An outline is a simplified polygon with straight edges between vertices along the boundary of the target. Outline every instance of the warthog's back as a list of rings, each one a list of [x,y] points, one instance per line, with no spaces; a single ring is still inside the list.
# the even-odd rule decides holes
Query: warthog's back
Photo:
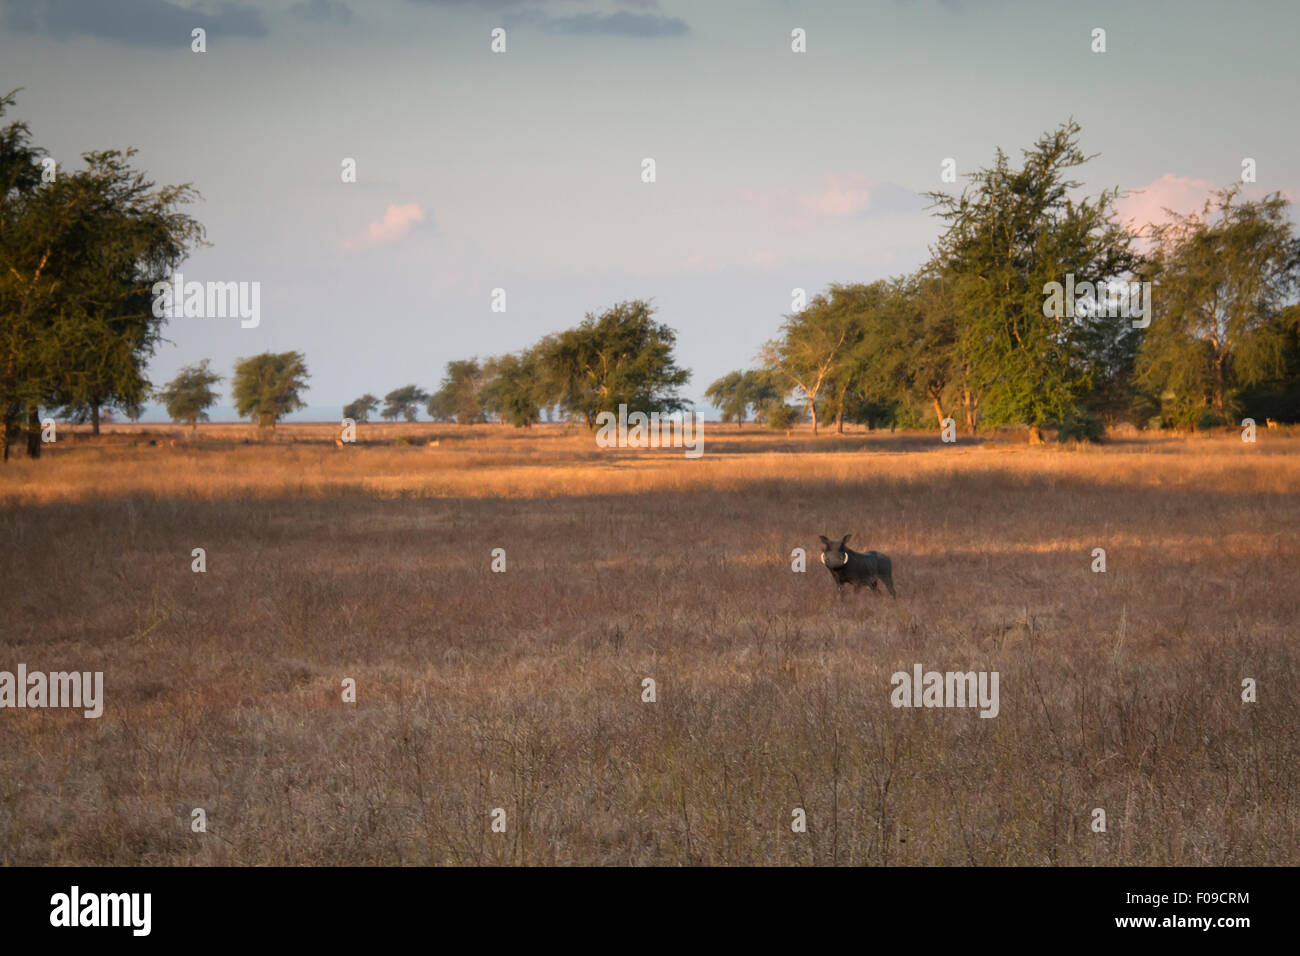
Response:
[[[889,576],[892,570],[891,559],[883,553],[873,551],[868,553],[875,558],[877,563],[878,576]]]
[[[883,577],[891,575],[891,563],[889,557],[875,550],[861,553],[848,551],[848,568],[855,577]]]

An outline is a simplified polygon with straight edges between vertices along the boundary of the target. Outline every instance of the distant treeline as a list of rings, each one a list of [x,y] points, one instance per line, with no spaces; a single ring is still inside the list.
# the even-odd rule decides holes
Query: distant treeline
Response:
[[[866,284],[837,284],[795,307],[753,368],[732,372],[709,385],[704,395],[730,421],[756,420],[780,429],[804,419],[817,429],[828,420],[894,427],[938,427],[949,417],[972,432],[984,426],[1057,426],[1060,438],[1099,438],[1105,427],[1124,422],[1143,428],[1219,427],[1245,416],[1300,421],[1300,310],[1294,301],[1300,272],[1300,241],[1294,234],[1288,202],[1279,192],[1248,202],[1236,186],[1212,193],[1200,212],[1136,229],[1118,221],[1115,190],[1084,198],[1070,172],[1090,159],[1078,148],[1079,127],[1072,121],[1039,138],[1017,169],[999,149],[992,166],[970,174],[961,195],[928,194],[944,227],[928,262],[914,274]],[[652,321],[647,302],[625,303],[517,354],[449,362],[441,386],[431,395],[412,385],[384,396],[383,416],[410,418],[422,403],[435,420],[467,423],[495,420],[526,426],[545,414],[593,421],[595,412],[626,402],[630,408],[667,411],[683,404],[676,390],[688,377],[672,362],[673,331]],[[380,405],[368,394],[348,407],[347,416],[361,421]]]
[[[484,360],[470,359],[449,362],[439,387],[431,394],[412,384],[384,395],[381,417],[413,421],[421,405],[435,421],[465,424],[498,421],[525,427],[547,418],[554,421],[576,418],[593,428],[598,413],[626,404],[629,409],[670,413],[688,407],[678,390],[688,381],[690,372],[677,366],[673,353],[676,333],[666,325],[653,321],[651,304],[639,300],[618,304],[599,315],[589,314],[577,327],[546,337],[528,349]],[[380,409],[380,399],[368,394],[345,406],[344,417],[361,422]]]
[[[1106,425],[1126,421],[1141,427],[1211,427],[1245,416],[1300,420],[1300,247],[1281,193],[1246,201],[1237,186],[1215,192],[1200,212],[1136,230],[1118,221],[1113,190],[1085,198],[1070,172],[1090,159],[1078,147],[1079,126],[1071,122],[1041,137],[1016,168],[999,149],[992,166],[973,172],[961,194],[929,193],[943,228],[928,262],[914,274],[867,284],[837,284],[803,302],[796,297],[777,337],[763,348],[753,368],[732,372],[709,385],[704,394],[728,420],[786,428],[801,421],[932,428],[951,417],[972,432],[985,425],[1057,426],[1062,437],[1097,438]],[[204,359],[156,390],[145,373],[167,320],[153,294],[204,239],[203,226],[180,210],[197,196],[188,185],[158,187],[130,165],[132,151],[85,152],[83,170],[61,171],[31,140],[25,123],[0,128],[0,402],[4,458],[21,435],[31,456],[39,456],[42,408],[98,426],[102,410],[119,409],[134,419],[151,396],[163,402],[173,420],[196,426],[216,402],[220,377]],[[674,329],[655,320],[650,302],[625,301],[516,353],[448,362],[436,391],[413,384],[350,402],[343,417],[415,420],[421,407],[436,421],[466,424],[493,421],[526,427],[540,421],[579,420],[593,427],[598,413],[618,408],[672,414],[689,406],[681,392],[691,374],[676,363]],[[309,376],[304,355],[288,351],[239,359],[231,378],[236,411],[266,427],[302,406]],[[0,117],[14,101],[0,96]]]

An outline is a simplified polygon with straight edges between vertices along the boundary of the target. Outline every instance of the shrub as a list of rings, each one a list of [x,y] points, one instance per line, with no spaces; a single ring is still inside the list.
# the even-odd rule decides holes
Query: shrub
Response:
[[[801,410],[782,402],[773,402],[762,409],[762,420],[769,428],[780,430],[791,428],[803,418],[803,414]]]
[[[1070,441],[1086,441],[1096,443],[1102,441],[1105,435],[1105,429],[1102,420],[1097,416],[1085,411],[1075,411],[1065,417],[1058,427],[1057,441],[1062,443]]]
[[[1206,410],[1200,417],[1197,423],[1198,430],[1208,430],[1220,427],[1224,427],[1230,424],[1227,419],[1216,411],[1210,410]]]

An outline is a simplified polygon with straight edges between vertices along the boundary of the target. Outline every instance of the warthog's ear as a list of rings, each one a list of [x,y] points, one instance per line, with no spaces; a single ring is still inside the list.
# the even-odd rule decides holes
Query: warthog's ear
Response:
[[[825,548],[830,548],[831,544],[830,540],[824,535],[818,535]]]
[[[840,544],[840,550],[843,550],[849,539],[852,535],[848,534],[841,539]]]

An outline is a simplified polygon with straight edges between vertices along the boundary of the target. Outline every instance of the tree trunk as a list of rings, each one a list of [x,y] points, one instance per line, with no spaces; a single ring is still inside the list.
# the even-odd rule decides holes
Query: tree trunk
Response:
[[[1038,425],[1029,425],[1029,445],[1039,445],[1044,444],[1041,431]]]
[[[92,428],[92,436],[100,436],[100,406],[97,404],[91,404]]]
[[[1224,378],[1223,359],[1221,355],[1216,360],[1215,402],[1216,410],[1220,416],[1224,417]]]
[[[810,401],[809,405],[812,423],[815,437],[818,434],[818,419],[815,401]]]
[[[977,430],[978,410],[978,401],[972,401],[972,396],[968,387],[963,387],[963,397],[965,412],[966,424],[969,431],[972,436],[976,434]]]
[[[835,419],[836,433],[842,435],[843,433],[843,418],[842,411],[837,411]]]
[[[27,458],[36,459],[40,457],[41,449],[41,439],[39,414],[37,406],[28,404],[27,443]]]
[[[0,439],[3,444],[3,461],[8,462],[11,446],[17,441],[21,408],[17,400],[5,400],[2,407],[4,411],[3,434]],[[4,382],[6,395],[12,398],[16,384],[17,351],[15,346],[9,351]]]
[[[3,461],[7,462],[10,455],[10,450],[17,439],[19,429],[17,416],[18,408],[13,403],[6,406],[3,424],[0,428],[0,442],[3,446]]]
[[[938,396],[931,395],[934,411],[935,411],[939,427],[942,428],[944,423],[944,417]]]

